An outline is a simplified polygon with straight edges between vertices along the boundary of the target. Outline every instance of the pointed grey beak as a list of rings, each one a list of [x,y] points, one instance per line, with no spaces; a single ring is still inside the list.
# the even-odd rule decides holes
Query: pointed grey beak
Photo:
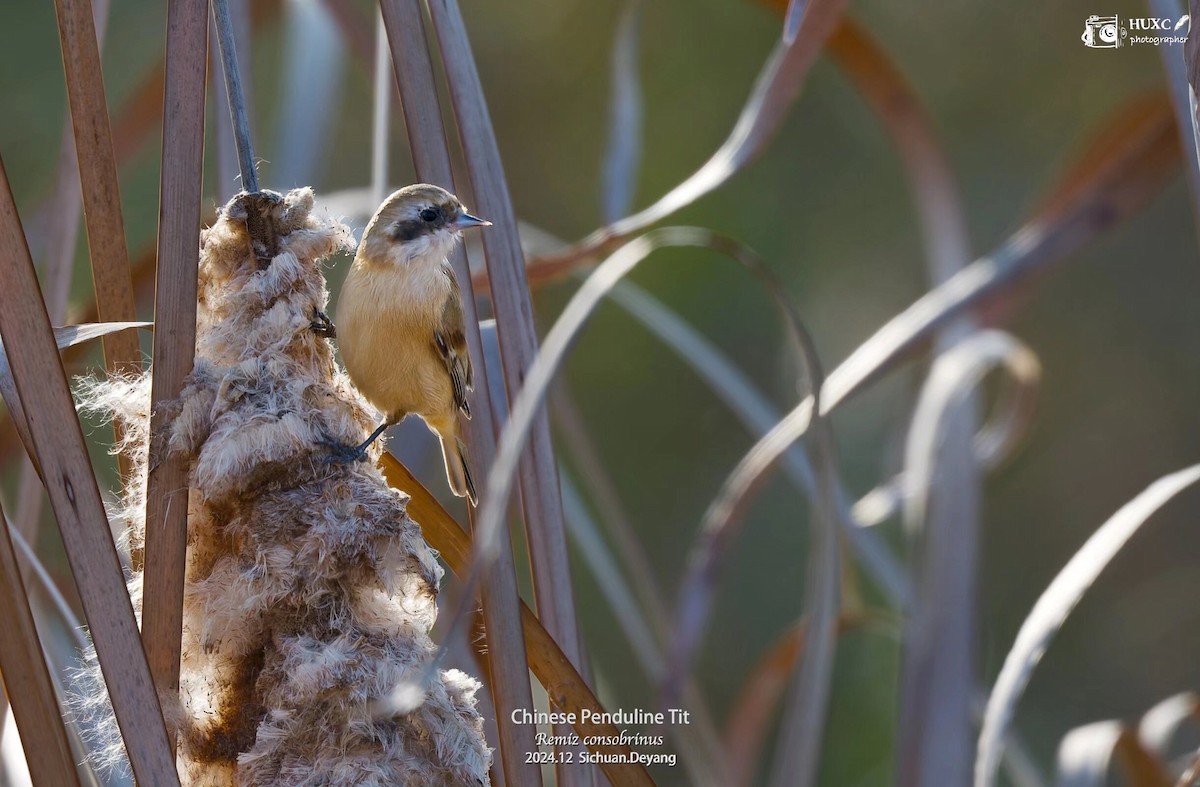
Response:
[[[464,212],[450,225],[455,229],[460,230],[476,227],[491,226],[492,222],[485,220]]]

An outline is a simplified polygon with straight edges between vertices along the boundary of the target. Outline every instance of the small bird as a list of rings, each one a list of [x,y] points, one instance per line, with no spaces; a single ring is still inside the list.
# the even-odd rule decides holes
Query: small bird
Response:
[[[467,392],[473,389],[472,365],[465,338],[462,297],[447,257],[465,229],[492,224],[469,213],[454,195],[432,184],[408,185],[390,195],[368,223],[338,302],[337,325],[341,355],[350,378],[368,401],[384,414],[384,421],[361,446],[334,451],[336,460],[348,461],[365,459],[367,447],[389,427],[411,414],[421,417],[440,438],[449,485],[455,494],[476,503],[476,493],[458,431],[457,411],[470,418]]]

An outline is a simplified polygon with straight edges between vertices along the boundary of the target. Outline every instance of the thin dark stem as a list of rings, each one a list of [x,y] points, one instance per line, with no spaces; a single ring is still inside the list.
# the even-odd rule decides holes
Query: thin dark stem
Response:
[[[236,44],[229,8],[228,0],[212,0],[212,11],[216,25],[218,42],[221,53],[231,119],[235,137],[243,189],[251,194],[260,190],[256,173],[248,119],[238,60]]]

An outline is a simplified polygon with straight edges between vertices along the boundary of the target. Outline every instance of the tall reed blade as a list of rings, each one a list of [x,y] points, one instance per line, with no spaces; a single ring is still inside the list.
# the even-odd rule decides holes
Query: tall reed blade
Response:
[[[0,671],[25,752],[27,765],[35,783],[68,787],[79,783],[70,746],[46,663],[43,659],[37,631],[22,581],[17,559],[3,514],[0,509],[0,619],[5,622],[6,632],[0,639]]]
[[[514,710],[534,708],[528,670],[525,643],[521,636],[520,603],[510,541],[501,539],[498,559],[481,584],[483,614],[490,658],[488,688],[499,720],[500,759],[508,785],[541,784],[540,767],[526,759],[525,753],[537,750],[532,726],[504,723]],[[453,174],[430,55],[427,46],[420,0],[382,0],[380,5],[416,171],[422,180],[453,189]],[[474,359],[475,393],[472,403],[473,418],[464,424],[468,446],[479,473],[487,470],[494,461],[497,419],[488,396],[489,384],[468,260],[460,246],[450,259],[461,289],[469,355]],[[413,516],[424,525],[424,519],[414,511]]]
[[[0,161],[0,291],[6,292],[6,307],[0,310],[0,328],[20,399],[25,403],[28,428],[76,582],[134,772],[142,784],[169,785],[178,784],[157,695],[150,674],[107,519],[50,326],[2,161]]]
[[[136,318],[125,236],[118,178],[92,7],[88,0],[56,0],[60,38],[78,160],[98,311],[102,321],[128,321]],[[104,346],[109,371],[136,371],[141,369],[141,355],[135,334],[123,333],[105,337]]]
[[[53,218],[42,269],[47,312],[53,325],[65,322],[72,279],[82,206],[80,172],[72,125],[69,118],[65,121],[61,140],[53,195],[45,208]],[[22,468],[16,512],[14,518],[21,533],[31,537],[41,517],[43,497],[40,481],[31,465],[27,463]],[[98,46],[102,51],[110,4],[109,0],[94,0],[92,7]]]
[[[429,5],[472,188],[479,213],[496,225],[482,236],[503,364],[505,388],[512,401],[520,391],[538,348],[530,294],[525,275],[525,262],[499,150],[462,16],[456,0],[434,0]],[[576,617],[562,501],[547,414],[543,408],[532,420],[530,438],[520,466],[521,502],[529,545],[536,603],[539,616],[577,669],[583,667],[582,648]],[[568,787],[592,782],[590,769],[558,767],[559,784]]]
[[[177,398],[193,365],[195,349],[197,280],[208,22],[208,0],[171,0],[168,8],[162,154],[155,310],[156,333],[153,348],[153,361],[151,433],[161,433],[167,422],[167,403]],[[188,474],[184,458],[168,454],[150,468],[147,487],[143,627],[147,656],[159,690],[168,695],[178,692],[188,504]]]

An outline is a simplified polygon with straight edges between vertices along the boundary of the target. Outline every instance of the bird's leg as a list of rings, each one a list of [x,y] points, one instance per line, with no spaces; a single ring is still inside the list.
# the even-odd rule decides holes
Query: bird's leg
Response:
[[[395,422],[390,420],[384,420],[365,441],[356,447],[352,447],[331,441],[322,441],[321,445],[331,448],[331,453],[326,457],[326,461],[332,463],[348,463],[365,460],[368,447],[382,435],[384,431]]]

